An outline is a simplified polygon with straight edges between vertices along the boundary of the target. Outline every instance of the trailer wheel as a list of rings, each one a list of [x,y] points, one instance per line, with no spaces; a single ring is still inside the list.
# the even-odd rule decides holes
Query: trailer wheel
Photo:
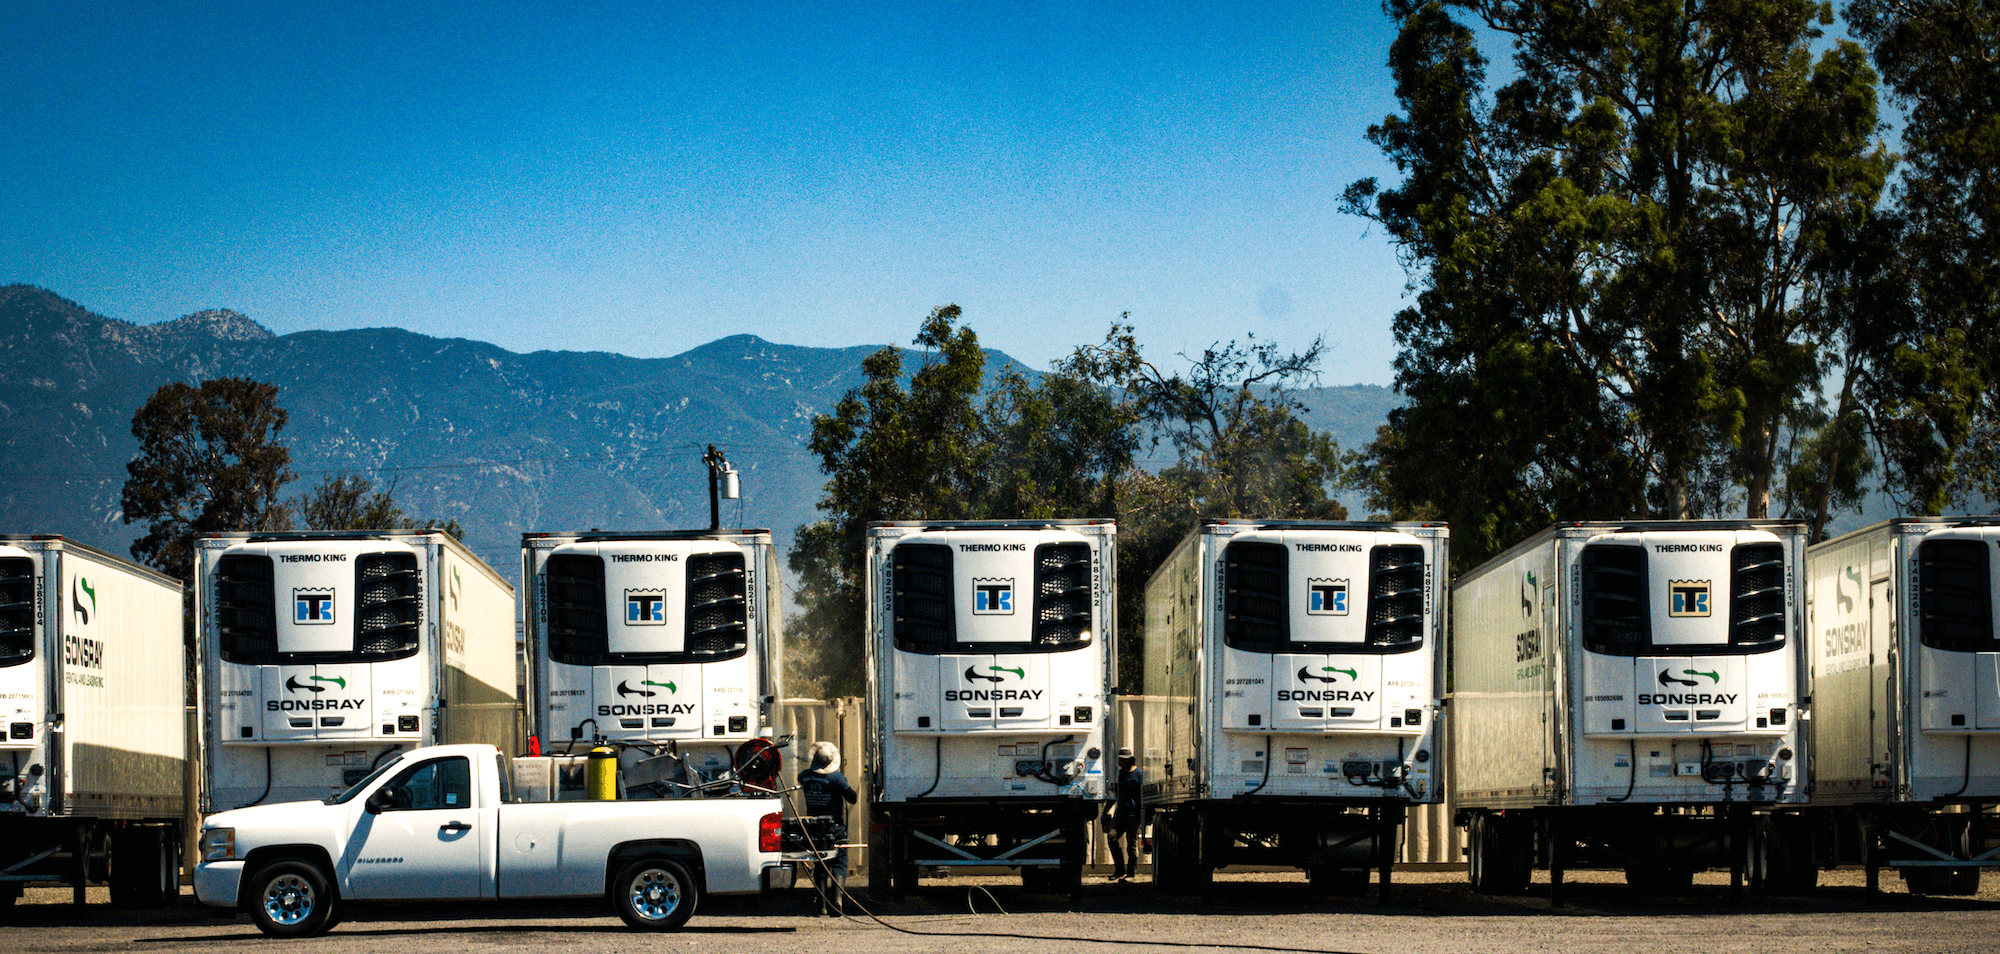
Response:
[[[1818,869],[1813,857],[1809,833],[1804,826],[1785,818],[1760,817],[1755,822],[1751,834],[1746,866],[1750,890],[1763,894],[1777,896],[1811,894],[1817,887]]]
[[[919,868],[915,863],[903,862],[893,865],[891,877],[893,895],[899,902],[918,890]]]
[[[684,867],[674,861],[663,858],[644,858],[626,865],[612,881],[611,899],[618,914],[628,926],[641,930],[668,930],[680,927],[692,916],[699,900],[699,889]]]
[[[1472,815],[1469,828],[1468,878],[1474,892],[1491,895],[1517,894],[1525,890],[1532,876],[1532,860],[1520,841],[1522,833],[1519,825],[1497,815],[1481,812]]]
[[[155,827],[132,827],[118,831],[112,838],[109,879],[111,900],[114,906],[125,908],[151,908],[170,904],[177,898],[179,886],[179,865],[175,854],[176,841],[167,837],[166,829]]]
[[[245,899],[254,923],[266,935],[289,938],[313,936],[331,927],[331,913],[336,901],[327,879],[317,866],[297,859],[284,859],[265,865],[247,883]]]

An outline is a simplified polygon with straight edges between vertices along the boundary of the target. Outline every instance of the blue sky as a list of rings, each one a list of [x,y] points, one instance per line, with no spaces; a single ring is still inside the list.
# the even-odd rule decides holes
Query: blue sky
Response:
[[[656,358],[735,332],[811,347],[907,342],[930,307],[955,301],[986,344],[1042,367],[1127,313],[1156,359],[1249,333],[1290,346],[1327,336],[1323,383],[1389,383],[1404,275],[1382,234],[1336,208],[1346,182],[1394,173],[1363,133],[1394,107],[1385,64],[1393,27],[1374,2],[1272,3],[439,4],[103,3],[9,3],[0,16],[11,49],[1,60],[0,281],[39,284],[108,316],[149,324],[206,308],[233,307],[278,332],[381,326],[485,340],[513,350],[603,350]]]

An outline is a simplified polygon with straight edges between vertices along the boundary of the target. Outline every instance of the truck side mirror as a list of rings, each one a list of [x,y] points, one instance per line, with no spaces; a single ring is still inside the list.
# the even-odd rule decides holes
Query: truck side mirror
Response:
[[[366,811],[371,814],[379,814],[393,808],[393,796],[390,790],[391,786],[384,786],[369,795],[364,804]]]

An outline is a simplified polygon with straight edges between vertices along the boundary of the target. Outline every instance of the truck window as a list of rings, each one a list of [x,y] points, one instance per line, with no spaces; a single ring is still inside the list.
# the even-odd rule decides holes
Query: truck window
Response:
[[[0,557],[0,668],[25,664],[34,658],[34,594],[33,561],[26,557]]]
[[[890,550],[889,582],[893,640],[899,650],[930,655],[969,653],[1051,653],[1086,648],[1092,641],[1092,548],[1082,541],[1038,544],[1033,553],[1033,580],[1013,583],[1029,583],[1026,593],[1011,590],[984,595],[980,599],[1027,600],[1032,617],[1027,641],[960,641],[956,627],[958,587],[951,549],[944,544],[902,543]]]
[[[1223,555],[1224,643],[1230,647],[1259,653],[1316,652],[1391,654],[1413,651],[1423,647],[1426,565],[1423,546],[1414,544],[1375,545],[1369,549],[1368,578],[1358,581],[1301,581],[1311,586],[1323,584],[1327,589],[1315,594],[1295,590],[1289,564],[1290,548],[1283,544],[1259,541],[1237,541],[1226,545]],[[1352,605],[1365,621],[1360,640],[1328,638],[1333,630],[1293,628],[1293,606],[1300,599],[1322,599]]]
[[[360,554],[355,561],[353,648],[344,652],[287,652],[282,644],[277,627],[279,604],[271,556],[260,554],[226,554],[219,559],[214,574],[214,609],[222,659],[229,662],[256,665],[378,662],[406,658],[417,653],[421,619],[421,577],[414,552],[378,552]]]
[[[1930,648],[1962,652],[2000,652],[2000,640],[1995,639],[1992,600],[1992,583],[1987,542],[1974,539],[1927,540],[1918,546],[1915,600],[1920,643]]]
[[[551,555],[544,566],[548,658],[563,664],[589,666],[720,662],[745,656],[749,647],[749,610],[748,577],[744,555],[739,550],[692,554],[685,563],[684,609],[678,649],[668,640],[654,648],[613,651],[603,557],[592,554],[564,553]],[[636,627],[650,636],[666,634],[661,627]],[[638,612],[627,602],[627,612]]]
[[[422,761],[400,773],[382,790],[389,793],[392,811],[472,808],[469,759],[461,756]]]

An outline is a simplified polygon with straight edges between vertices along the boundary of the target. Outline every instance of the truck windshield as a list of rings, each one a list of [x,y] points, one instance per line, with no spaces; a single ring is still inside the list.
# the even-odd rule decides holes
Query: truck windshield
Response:
[[[1043,543],[1034,549],[1032,588],[1027,595],[1015,593],[1016,580],[969,580],[963,587],[954,572],[952,549],[944,544],[904,543],[894,547],[889,556],[892,626],[896,649],[929,655],[976,653],[1054,653],[1086,648],[1092,640],[1092,574],[1090,545],[1082,542]],[[1000,618],[1019,635],[1011,639],[969,639],[957,629],[960,593],[972,601],[975,620],[990,607],[1006,607]],[[1013,613],[1017,600],[1033,602],[1025,608],[1030,615],[1026,625],[1019,626]]]
[[[363,778],[345,791],[328,799],[326,804],[343,804],[351,800],[386,772],[400,764],[401,759],[391,759],[376,768]]]

